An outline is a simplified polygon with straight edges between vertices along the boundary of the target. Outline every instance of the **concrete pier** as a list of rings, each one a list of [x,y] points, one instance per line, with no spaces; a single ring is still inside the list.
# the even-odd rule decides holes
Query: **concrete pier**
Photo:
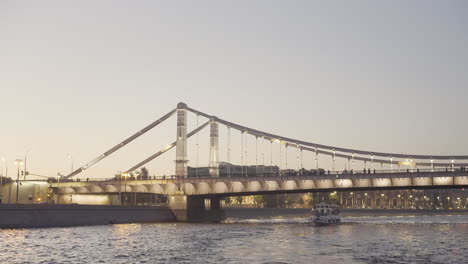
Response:
[[[224,212],[221,208],[220,202],[220,198],[214,197],[208,197],[196,195],[191,196],[173,196],[169,197],[169,206],[175,216],[176,220],[182,222],[219,222],[225,219]]]

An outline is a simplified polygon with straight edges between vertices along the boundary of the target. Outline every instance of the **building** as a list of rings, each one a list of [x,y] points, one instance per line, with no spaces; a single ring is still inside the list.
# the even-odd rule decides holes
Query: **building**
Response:
[[[9,183],[4,185],[0,188],[2,200],[1,198],[1,202],[5,204],[8,203],[15,204],[13,203],[26,204],[37,204],[48,201],[49,184],[45,181],[20,181],[18,186],[17,181],[13,181]],[[18,197],[17,194],[17,189],[18,191]]]
[[[229,163],[223,162],[219,162],[219,177],[235,177],[246,176],[250,177],[266,175],[279,175],[279,167],[277,166],[250,165],[248,166],[234,165]],[[209,167],[188,167],[188,177],[209,177],[210,175]]]

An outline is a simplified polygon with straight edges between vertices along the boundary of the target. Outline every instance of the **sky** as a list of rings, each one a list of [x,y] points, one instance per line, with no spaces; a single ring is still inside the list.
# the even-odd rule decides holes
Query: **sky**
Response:
[[[10,1],[0,1],[0,156],[6,159],[1,172],[8,166],[10,176],[17,175],[13,160],[26,157],[29,173],[52,176],[69,173],[73,162],[74,168],[89,161],[171,110],[181,101],[191,107],[239,124],[293,138],[330,145],[374,151],[401,153],[454,155],[468,154],[468,26],[468,3],[464,1],[86,1]],[[176,126],[174,117],[83,173],[79,177],[107,178],[127,169],[176,139]],[[196,137],[189,140],[189,166],[208,165],[208,129],[198,135],[199,147],[196,152]],[[152,175],[174,174],[175,150],[146,165]],[[240,133],[231,132],[232,162],[240,163]],[[220,127],[220,160],[226,161],[227,130]],[[255,165],[255,138],[248,138],[248,162]],[[289,167],[297,167],[297,152],[291,150],[288,154]],[[314,168],[314,156],[308,153],[304,157],[304,168]],[[257,154],[263,164],[262,153],[271,151],[260,142]],[[273,145],[274,164],[279,162],[279,145]],[[196,117],[189,116],[189,130],[196,128]],[[340,161],[337,167],[343,169],[346,162]],[[282,169],[286,166],[283,152]]]

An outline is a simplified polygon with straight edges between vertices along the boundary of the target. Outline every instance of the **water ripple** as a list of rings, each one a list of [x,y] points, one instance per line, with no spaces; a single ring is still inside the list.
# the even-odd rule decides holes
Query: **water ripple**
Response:
[[[468,216],[434,216],[428,217],[419,216],[415,217],[359,217],[345,218],[342,225],[336,226],[315,227],[308,224],[305,218],[240,220],[228,219],[225,223],[215,224],[196,224],[176,223],[154,224],[133,224],[61,228],[0,230],[0,263],[189,263],[337,263],[341,264],[352,263],[464,263],[468,257],[466,242],[468,235]]]

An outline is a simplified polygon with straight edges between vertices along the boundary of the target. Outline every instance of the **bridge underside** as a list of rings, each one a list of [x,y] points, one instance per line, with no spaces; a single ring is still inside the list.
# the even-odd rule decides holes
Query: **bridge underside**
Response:
[[[272,191],[266,191],[262,190],[256,191],[249,191],[230,193],[207,193],[182,195],[180,194],[167,194],[154,192],[144,191],[131,191],[127,189],[127,193],[139,193],[137,194],[146,193],[159,194],[171,196],[189,196],[212,197],[231,197],[240,196],[257,195],[280,194],[308,193],[321,192],[346,191],[367,191],[390,190],[408,190],[439,189],[453,189],[468,188],[468,184],[466,185],[449,185],[437,186],[433,185],[429,186],[401,186],[379,187],[361,187],[339,188],[331,188],[309,189],[276,190]],[[104,191],[100,192],[77,192],[71,191],[67,188],[60,188],[59,194],[85,194],[94,195],[99,194],[114,195],[118,195],[120,192],[108,192]]]
[[[280,177],[260,177],[185,179],[175,180],[147,180],[129,181],[124,185],[117,181],[97,182],[76,182],[60,183],[60,187],[57,183],[50,184],[61,194],[101,194],[124,193],[151,193],[172,196],[189,196],[198,195],[223,197],[232,196],[267,194],[296,193],[337,191],[368,190],[427,189],[454,188],[468,188],[468,172],[464,173],[449,173],[441,175],[421,174],[383,175],[361,174],[363,175],[331,176],[327,175],[318,177],[304,176]]]
[[[334,188],[324,189],[311,189],[289,190],[270,191],[252,192],[247,192],[231,194],[217,194],[203,195],[209,197],[234,197],[239,196],[260,195],[283,194],[309,193],[323,192],[346,191],[367,191],[390,190],[410,190],[445,189],[453,189],[468,188],[468,185],[463,186],[455,185],[448,185],[446,186],[430,186],[400,187],[381,187],[373,188],[375,187],[353,188],[342,188],[338,189]]]

